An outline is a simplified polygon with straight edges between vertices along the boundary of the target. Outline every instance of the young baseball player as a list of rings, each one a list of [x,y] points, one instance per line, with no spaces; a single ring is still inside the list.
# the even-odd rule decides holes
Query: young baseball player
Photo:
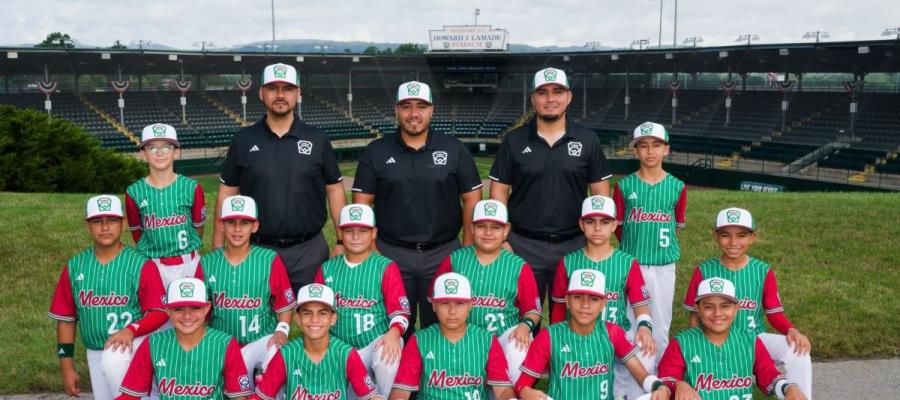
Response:
[[[534,276],[530,267],[523,259],[501,247],[510,231],[507,210],[504,204],[495,200],[482,200],[476,204],[473,214],[472,234],[474,245],[457,249],[444,259],[435,276],[450,272],[456,272],[466,277],[472,285],[472,307],[468,317],[468,323],[484,328],[497,336],[508,364],[510,381],[515,382],[520,374],[519,367],[524,359],[532,338],[532,332],[541,320],[541,305]]]
[[[746,331],[731,328],[740,307],[736,295],[735,286],[730,280],[722,278],[710,278],[697,283],[694,297],[700,326],[687,329],[675,336],[663,356],[658,367],[660,376],[677,399],[732,400],[753,398],[753,381],[766,394],[789,400],[806,400],[805,396],[797,385],[781,376],[761,339]]]
[[[209,326],[234,336],[242,347],[241,352],[248,372],[252,374],[255,368],[264,370],[278,347],[287,343],[290,329],[291,314],[294,306],[294,296],[285,267],[281,259],[273,250],[250,244],[250,237],[259,227],[256,202],[252,198],[245,196],[232,196],[224,199],[219,218],[224,228],[225,246],[203,256],[202,265],[206,285],[212,300],[212,308]]]
[[[669,135],[664,126],[651,122],[646,122],[635,128],[630,145],[640,163],[639,170],[617,182],[613,195],[616,205],[616,212],[619,228],[617,235],[620,241],[619,249],[633,256],[637,259],[652,302],[650,306],[653,328],[653,338],[657,345],[657,355],[661,355],[667,344],[672,312],[676,274],[676,263],[680,257],[678,234],[685,225],[685,214],[687,195],[685,183],[663,170],[663,160],[669,153]]]
[[[297,313],[295,319],[301,330],[301,336],[280,348],[276,353],[250,400],[273,400],[280,389],[284,388],[289,399],[344,399],[349,386],[359,399],[385,399],[377,391],[358,353],[353,347],[337,338],[330,335],[329,330],[333,328],[339,318],[335,306],[335,292],[327,286],[314,283],[301,287],[297,294]]]
[[[204,194],[199,182],[175,173],[174,160],[180,156],[180,145],[174,127],[164,124],[152,124],[142,130],[141,149],[149,165],[149,175],[128,186],[125,197],[127,218],[137,250],[151,259],[158,267],[165,286],[175,279],[183,277],[203,277],[197,273],[199,258],[197,251],[201,247],[203,227],[206,217]]]
[[[767,263],[747,254],[756,237],[756,224],[750,212],[739,208],[725,208],[718,213],[713,235],[721,251],[721,256],[706,260],[694,270],[683,306],[691,312],[691,326],[697,326],[700,322],[695,298],[699,283],[705,279],[716,277],[726,279],[734,283],[739,307],[733,329],[743,331],[759,338],[775,361],[784,364],[787,378],[796,383],[807,397],[811,397],[812,371],[810,353],[811,345],[809,339],[793,326],[785,315],[773,270]],[[782,334],[767,333],[763,320],[763,313],[771,326]]]
[[[315,283],[325,284],[335,291],[336,298],[337,322],[331,329],[331,334],[354,347],[365,365],[368,373],[374,376],[379,394],[387,396],[396,375],[402,348],[402,336],[409,324],[409,306],[399,269],[393,261],[371,250],[377,234],[373,209],[363,204],[351,204],[341,208],[339,224],[344,245],[344,254],[327,260],[322,266],[314,278]]]
[[[570,314],[566,321],[554,324],[538,333],[521,368],[523,373],[514,387],[521,398],[526,400],[537,399],[611,399],[615,373],[611,366],[617,361],[623,363],[632,377],[642,384],[643,392],[652,393],[652,399],[666,399],[667,390],[655,375],[648,374],[640,362],[634,356],[638,350],[627,338],[624,330],[612,322],[599,320],[608,298],[604,273],[596,270],[579,269],[572,272],[564,299]],[[548,370],[550,380],[547,394],[532,386]]]
[[[157,329],[166,322],[167,316],[161,309],[165,292],[155,266],[139,253],[121,242],[124,215],[120,199],[112,195],[102,195],[89,198],[86,209],[86,228],[92,240],[92,246],[68,260],[61,273],[49,311],[49,317],[57,321],[57,353],[59,358],[63,388],[69,396],[79,396],[79,379],[73,363],[76,326],[81,333],[82,342],[87,349],[87,358],[94,398],[100,400],[109,400],[119,393],[119,387],[137,346],[144,340],[145,335]]]
[[[572,270],[585,269],[599,271],[604,275],[606,300],[600,319],[615,324],[624,330],[629,341],[638,345],[641,351],[636,353],[637,358],[648,372],[655,373],[656,345],[652,337],[653,327],[649,309],[651,301],[637,260],[630,255],[613,247],[610,241],[617,227],[616,218],[616,207],[612,198],[598,195],[586,198],[583,202],[579,224],[586,238],[586,247],[570,253],[560,260],[551,289],[552,305],[550,319],[551,323],[561,322],[567,318],[566,297]],[[644,393],[643,389],[632,379],[623,363],[617,361],[615,369],[614,397],[634,399]],[[631,309],[626,308],[626,303],[630,303]]]
[[[222,399],[223,395],[233,399],[245,399],[251,392],[251,383],[242,358],[239,344],[231,335],[207,326],[205,322],[211,306],[207,298],[207,290],[201,280],[194,278],[178,278],[168,286],[166,309],[173,327],[150,335],[140,346],[122,384],[121,395],[116,400],[137,400],[150,394],[154,384],[160,400],[193,399]]]
[[[507,373],[507,363],[497,339],[493,334],[484,329],[467,322],[472,305],[472,288],[468,279],[460,274],[452,272],[440,275],[435,281],[431,301],[439,323],[416,332],[404,349],[399,370],[390,396],[390,400],[405,400],[410,398],[411,392],[418,391],[417,400],[487,399],[486,385],[490,385],[495,396],[501,400],[513,399],[514,395]]]

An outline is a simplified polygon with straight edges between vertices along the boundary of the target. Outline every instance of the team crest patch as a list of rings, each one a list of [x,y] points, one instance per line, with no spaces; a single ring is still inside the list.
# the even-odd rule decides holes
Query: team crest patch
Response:
[[[408,299],[405,295],[400,298],[400,305],[402,310],[406,311],[410,311],[410,304]]]
[[[106,212],[111,211],[111,207],[112,201],[110,198],[106,197],[102,197],[97,199],[97,204],[99,211],[104,212]]]
[[[309,155],[311,154],[313,146],[313,142],[302,140],[297,141],[298,151],[300,154]]]
[[[539,297],[535,297],[535,301],[536,307],[538,312],[542,312],[542,305],[540,297],[538,296]]]
[[[323,286],[319,285],[311,285],[309,289],[309,293],[310,297],[321,298],[323,293]]]
[[[183,298],[189,298],[194,296],[195,285],[193,283],[189,282],[184,282],[179,285],[179,289],[180,293]]]
[[[239,385],[242,390],[248,390],[252,387],[250,387],[250,382],[249,377],[245,374],[239,377],[238,382],[239,380]]]
[[[552,69],[548,69],[543,72],[543,74],[545,81],[551,82],[555,82],[557,78],[557,71]]]
[[[722,293],[724,290],[724,286],[725,286],[723,281],[719,279],[714,279],[710,281],[710,286],[711,292],[716,293]]]
[[[606,201],[602,198],[595,197],[591,199],[591,201],[592,209],[597,210],[602,210]]]
[[[241,212],[244,211],[245,200],[241,198],[235,198],[231,200],[231,206],[233,211]]]
[[[275,77],[281,79],[285,79],[287,74],[287,69],[285,66],[281,65],[277,65],[273,67],[273,73]]]
[[[156,124],[158,125],[154,125],[151,129],[154,137],[165,137],[167,131],[167,127],[166,126],[161,124]]]
[[[641,292],[644,298],[648,298],[650,297],[649,292],[646,286],[647,285],[641,285]]]
[[[727,221],[730,223],[738,223],[740,219],[740,212],[736,210],[730,210],[726,213]]]
[[[413,96],[418,96],[420,93],[421,86],[417,83],[410,83],[407,87],[407,91],[408,95]]]
[[[367,375],[364,379],[365,384],[368,389],[371,389],[375,388],[374,382],[373,382],[371,378]]]
[[[293,303],[294,301],[294,297],[293,293],[291,289],[285,289],[284,292],[284,297],[287,301],[289,303]]]
[[[485,203],[484,206],[484,212],[486,216],[496,216],[497,212],[497,205],[493,203]]]
[[[642,135],[649,135],[652,133],[653,129],[653,125],[649,123],[644,123],[646,124],[642,124],[639,128],[641,136]]]
[[[595,274],[591,272],[586,271],[581,273],[580,279],[582,286],[593,286],[596,278]]]
[[[362,217],[363,213],[363,209],[360,207],[355,206],[348,209],[349,213],[350,220],[355,221],[360,221]]]
[[[458,292],[459,281],[456,279],[448,279],[444,281],[445,294],[457,294]]]
[[[436,151],[432,153],[433,161],[434,165],[446,165],[447,159],[447,152],[443,151]]]
[[[582,143],[580,142],[569,142],[568,145],[568,155],[571,156],[578,157],[581,155],[582,149]]]
[[[201,220],[206,220],[207,216],[207,209],[205,205],[201,208],[200,212],[201,216]]]

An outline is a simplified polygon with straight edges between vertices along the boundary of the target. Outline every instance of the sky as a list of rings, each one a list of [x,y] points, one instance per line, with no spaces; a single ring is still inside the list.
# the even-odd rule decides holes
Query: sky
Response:
[[[475,24],[474,9],[481,9],[477,22],[508,30],[510,43],[535,45],[580,45],[596,41],[607,47],[624,48],[637,39],[648,39],[654,47],[658,42],[660,0],[546,0],[542,1],[492,0],[369,1],[229,0],[1,0],[0,5],[0,46],[40,43],[51,31],[63,31],[83,45],[110,46],[116,39],[126,44],[140,40],[190,50],[197,41],[213,42],[216,47],[229,47],[246,43],[272,40],[271,9],[274,1],[276,39],[312,39],[384,42],[427,42],[429,29],[439,29],[442,25]],[[759,43],[777,43],[814,41],[801,38],[808,31],[827,31],[831,41],[884,39],[882,32],[887,28],[900,27],[900,19],[895,0],[756,0],[751,2],[726,0],[678,0],[677,36],[679,44],[687,37],[703,37],[702,46],[732,45],[740,34],[759,35]],[[675,0],[663,0],[662,42],[667,46],[673,42]]]

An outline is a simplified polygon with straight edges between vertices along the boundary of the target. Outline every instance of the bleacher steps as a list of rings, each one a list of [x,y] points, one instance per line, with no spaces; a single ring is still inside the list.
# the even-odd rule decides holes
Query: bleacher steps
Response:
[[[352,114],[342,106],[324,98],[318,96],[312,92],[307,92],[307,98],[317,101],[327,106],[327,107],[340,114],[361,128],[372,133],[376,136],[381,136],[381,131]]]
[[[240,114],[231,109],[219,100],[212,97],[208,95],[204,92],[199,92],[200,94],[207,102],[215,107],[231,118],[240,126],[245,126],[244,122]]]
[[[77,96],[80,100],[87,108],[91,110],[99,116],[106,122],[113,127],[120,133],[136,145],[140,145],[140,137],[131,131],[125,126],[124,126],[115,118],[95,104],[82,96]]]

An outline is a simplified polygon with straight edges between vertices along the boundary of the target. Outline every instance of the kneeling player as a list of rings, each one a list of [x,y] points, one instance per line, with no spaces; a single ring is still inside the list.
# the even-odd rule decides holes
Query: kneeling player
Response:
[[[301,287],[297,294],[297,314],[295,318],[301,330],[301,336],[283,346],[276,352],[255,392],[249,399],[273,400],[282,387],[289,399],[346,399],[345,392],[349,385],[359,399],[385,399],[378,395],[374,384],[366,372],[365,366],[354,348],[329,334],[329,330],[337,323],[338,316],[335,307],[335,295],[333,289],[316,283]]]
[[[180,278],[174,280],[168,287],[166,309],[173,328],[152,334],[140,346],[122,384],[120,400],[134,400],[150,395],[152,385],[155,380],[160,400],[170,400],[181,399],[187,396],[198,399],[221,399],[223,395],[233,399],[245,399],[251,392],[250,379],[246,371],[238,343],[230,334],[206,326],[205,321],[210,309],[205,286],[201,280],[194,278]]]
[[[473,304],[467,321],[497,335],[508,364],[510,381],[515,382],[520,374],[519,367],[524,359],[532,338],[531,333],[541,319],[541,305],[534,276],[530,267],[523,259],[501,247],[510,230],[505,204],[494,200],[482,200],[476,204],[473,217],[472,232],[475,245],[457,249],[442,262],[435,277],[447,272],[455,272],[467,277],[472,287]]]
[[[390,400],[405,400],[410,398],[411,392],[418,391],[417,399],[426,400],[487,399],[485,384],[491,385],[494,395],[501,400],[506,400],[515,397],[507,373],[507,364],[498,341],[494,335],[484,329],[467,323],[468,314],[472,306],[471,286],[467,278],[457,273],[445,273],[436,279],[433,290],[432,304],[439,323],[416,332],[404,349],[399,370],[390,396]]]
[[[94,398],[100,400],[110,400],[119,393],[121,383],[135,350],[148,334],[163,325],[168,318],[161,308],[165,290],[155,265],[131,247],[124,246],[120,239],[123,228],[123,212],[120,198],[110,195],[101,195],[90,198],[87,203],[86,223],[93,245],[67,261],[59,279],[48,315],[57,321],[58,352],[64,391],[71,396],[79,396],[78,375],[73,364],[76,323],[87,351],[87,358]]]
[[[649,375],[634,355],[638,350],[627,338],[625,333],[618,325],[598,320],[606,304],[605,277],[600,271],[581,269],[572,272],[565,299],[569,314],[568,320],[554,324],[543,330],[536,337],[521,368],[523,373],[517,382],[515,387],[521,398],[526,400],[551,398],[563,400],[611,399],[615,373],[612,367],[615,361],[622,362],[634,378],[641,383],[645,392],[652,393],[652,399],[667,399],[668,391],[656,376]],[[550,380],[547,394],[533,388],[534,383],[548,370]]]
[[[325,262],[315,277],[314,282],[327,285],[334,290],[336,299],[337,322],[331,329],[331,334],[354,347],[370,373],[375,379],[379,394],[386,396],[390,390],[397,372],[402,346],[402,336],[408,326],[409,306],[399,269],[393,261],[371,250],[377,231],[374,222],[374,212],[369,206],[362,204],[349,204],[341,210],[339,223],[345,252]]]
[[[731,329],[739,308],[734,285],[731,281],[721,278],[712,278],[701,281],[697,286],[696,305],[700,326],[688,329],[675,336],[667,348],[658,366],[660,376],[678,399],[729,400],[739,398],[752,399],[754,376],[757,386],[768,395],[776,395],[779,399],[802,400],[806,398],[797,385],[783,378],[775,366],[761,339],[745,331]]]
[[[290,326],[291,313],[294,306],[294,296],[284,264],[274,250],[250,244],[250,237],[259,227],[256,203],[252,198],[245,196],[232,196],[224,199],[220,216],[225,234],[225,247],[205,255],[202,259],[205,282],[211,295],[213,309],[209,322],[210,326],[234,336],[242,347],[241,351],[248,373],[253,374],[255,368],[265,369],[278,347],[287,343]]]

